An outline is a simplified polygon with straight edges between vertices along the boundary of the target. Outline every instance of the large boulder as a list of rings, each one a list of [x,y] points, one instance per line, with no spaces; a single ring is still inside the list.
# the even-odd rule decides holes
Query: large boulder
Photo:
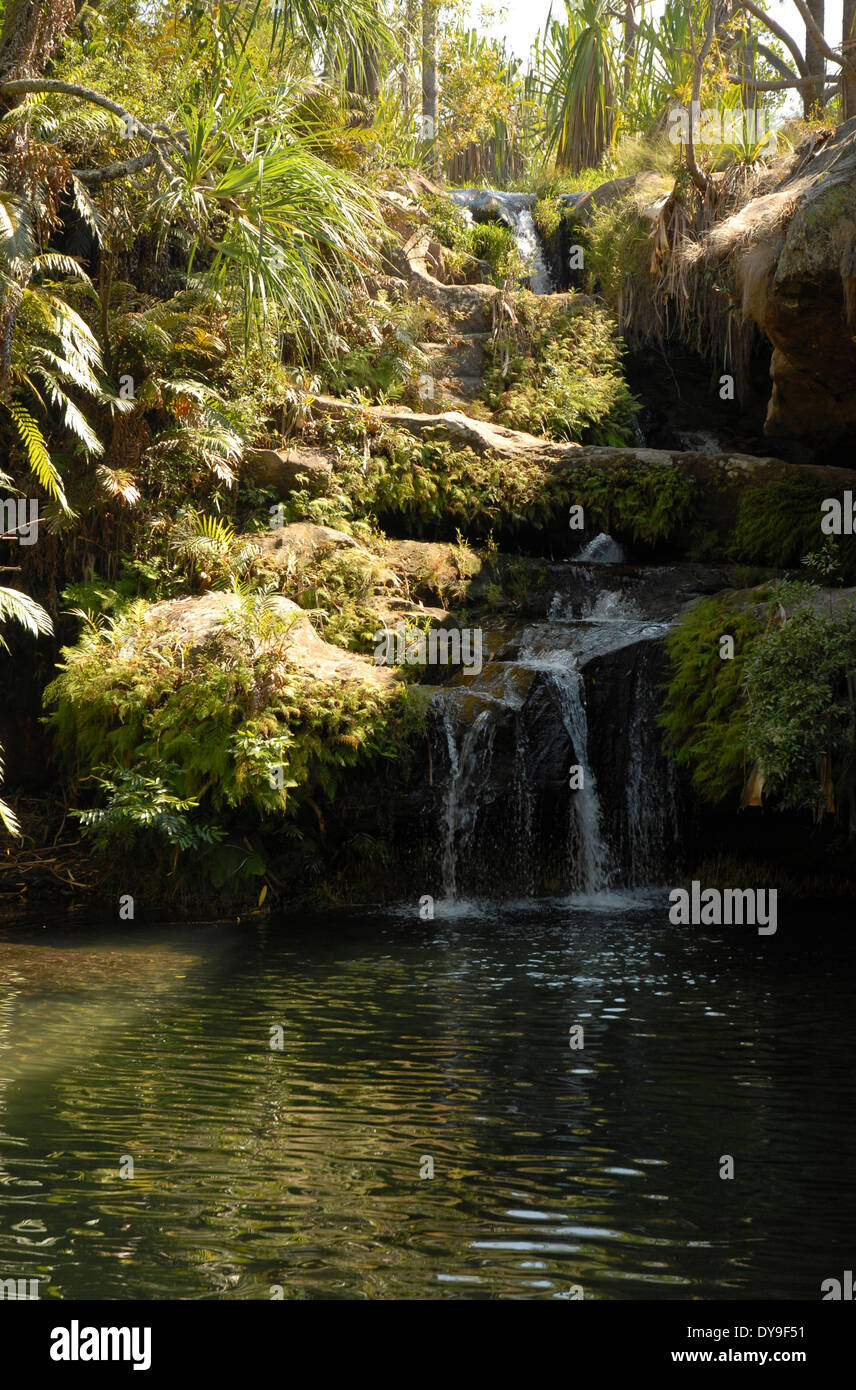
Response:
[[[298,489],[304,489],[317,496],[328,491],[332,478],[332,464],[320,451],[299,447],[282,450],[266,449],[249,449],[244,456],[244,472],[246,477],[257,486],[285,496]]]
[[[754,199],[711,231],[708,238],[707,262],[730,262],[740,308],[764,330],[773,347],[771,366],[772,390],[764,427],[769,437],[800,439],[814,446],[834,446],[850,442],[856,423],[856,118],[799,150],[787,172],[774,190]]]
[[[283,595],[271,595],[266,598],[266,610],[276,622],[266,627],[259,640],[262,646],[286,636],[288,663],[306,674],[326,681],[353,681],[391,687],[395,684],[395,673],[388,667],[374,664],[370,657],[347,651],[324,640],[315,629],[305,611]],[[233,592],[212,592],[202,596],[168,600],[151,605],[144,611],[139,632],[128,640],[129,651],[141,643],[150,649],[157,647],[182,649],[189,655],[229,640],[230,624],[240,612],[240,602]]]

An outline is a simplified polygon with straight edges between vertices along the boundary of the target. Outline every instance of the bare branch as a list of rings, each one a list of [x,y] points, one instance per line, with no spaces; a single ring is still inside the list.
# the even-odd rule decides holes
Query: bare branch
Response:
[[[688,18],[691,45],[693,54],[694,68],[691,104],[691,117],[689,125],[686,150],[686,164],[694,185],[703,194],[707,188],[710,181],[698,164],[695,152],[692,115],[699,106],[704,64],[713,43],[718,7],[717,0],[711,0],[707,13],[705,38],[700,50],[696,52],[694,32],[691,19]]]
[[[769,46],[760,42],[756,42],[755,47],[757,52],[763,57],[784,77],[789,78],[797,75]]]
[[[734,10],[743,9],[756,18],[788,48],[792,55],[798,72],[802,75],[806,75],[807,69],[804,57],[795,39],[780,25],[752,0],[738,0]]]
[[[804,0],[793,0],[794,5],[804,20],[807,30],[811,35],[820,53],[830,61],[841,67],[856,71],[853,60],[835,52],[826,42],[825,37],[813,17]]]
[[[157,152],[153,150],[149,150],[141,155],[94,170],[74,170],[75,177],[82,183],[91,186],[114,180],[138,171],[155,163],[158,159]]]
[[[142,122],[118,103],[98,92],[80,85],[53,79],[26,78],[0,83],[0,95],[20,95],[29,93],[50,92],[73,96],[107,110],[133,126],[144,137],[154,144],[175,143],[172,135],[158,135],[153,128]]]
[[[742,77],[734,74],[728,74],[728,80],[734,84],[749,87],[756,91],[778,91],[814,85],[826,81],[826,73],[820,73],[801,77],[793,77],[789,79],[764,81],[751,78]]]

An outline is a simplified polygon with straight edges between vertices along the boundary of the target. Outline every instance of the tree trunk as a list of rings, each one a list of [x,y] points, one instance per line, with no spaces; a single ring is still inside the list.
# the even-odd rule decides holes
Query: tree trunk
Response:
[[[636,0],[625,0],[623,24],[624,38],[623,79],[623,90],[626,96],[631,89],[633,70],[633,62],[635,54],[637,33],[637,26],[635,10]]]
[[[4,17],[0,37],[0,83],[41,76],[57,46],[76,17],[75,0],[11,0]],[[0,395],[7,398],[10,388],[9,374],[14,333],[23,293],[33,271],[26,267],[17,273],[0,300]],[[14,156],[10,162],[17,171],[5,179],[6,188],[26,202],[30,177],[26,161],[29,139],[26,126],[19,126],[0,139],[0,156]],[[0,112],[11,110],[24,99],[23,94],[0,96]]]
[[[856,0],[843,0],[842,45],[843,56],[849,56],[856,63]],[[856,73],[844,69],[841,77],[842,111],[843,119],[848,120],[856,115]]]
[[[807,29],[805,53],[807,71],[812,74],[826,72],[826,59],[811,34]],[[817,115],[822,111],[825,82],[821,81],[803,89],[804,116]],[[822,32],[824,28],[824,18],[825,0],[807,0],[808,9]]]
[[[75,0],[12,0],[4,18],[0,40],[0,82],[41,76],[52,54],[76,16]],[[2,105],[7,109],[16,105],[22,98],[4,99]]]
[[[422,101],[423,138],[426,143],[427,166],[433,178],[439,175],[439,165],[437,145],[439,108],[437,75],[438,51],[437,0],[422,0]]]
[[[400,95],[402,110],[405,121],[409,122],[412,102],[411,87],[412,38],[414,28],[416,4],[414,0],[406,0],[402,37],[402,63],[400,81]]]
[[[755,53],[750,29],[747,24],[741,31],[739,43],[739,51],[738,72],[740,77],[741,99],[745,121],[751,111],[752,114],[752,131],[756,129],[754,118],[759,105],[759,95],[754,85],[755,73]]]

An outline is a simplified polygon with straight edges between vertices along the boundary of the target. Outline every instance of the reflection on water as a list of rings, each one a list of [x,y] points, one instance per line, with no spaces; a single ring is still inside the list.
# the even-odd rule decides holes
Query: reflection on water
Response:
[[[61,931],[0,938],[0,1277],[40,1278],[41,1296],[96,1298],[205,1297],[267,1298],[274,1283],[289,1297],[567,1297],[572,1284],[596,1298],[818,1298],[821,1280],[852,1266],[855,1226],[850,1195],[856,1148],[848,1041],[854,1001],[853,948],[847,931],[782,924],[776,937],[670,927],[664,897],[616,895],[600,900],[455,909],[427,924],[414,912],[249,926],[132,928],[127,934]],[[723,1154],[735,1157],[735,1180],[718,1178]],[[570,1050],[569,1028],[585,1028],[585,1050]],[[134,1157],[134,1180],[118,1177],[123,1155]],[[269,1048],[274,1026],[284,1029],[283,1051]],[[435,1177],[419,1178],[430,1155]]]

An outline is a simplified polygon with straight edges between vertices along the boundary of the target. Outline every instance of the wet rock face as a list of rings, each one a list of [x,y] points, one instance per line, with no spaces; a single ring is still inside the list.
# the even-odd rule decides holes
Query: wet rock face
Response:
[[[553,689],[545,676],[532,677],[521,670],[514,674],[515,698],[494,705],[474,700],[461,710],[462,722],[458,725],[455,711],[430,710],[428,730],[432,750],[433,786],[425,826],[430,850],[428,861],[434,895],[448,897],[496,897],[511,893],[534,895],[566,891],[571,887],[573,864],[568,841],[571,796],[567,773],[576,756]]]
[[[432,773],[426,793],[424,833],[431,847],[424,866],[433,892],[445,898],[587,892],[664,882],[673,875],[679,858],[682,797],[674,767],[663,754],[658,714],[665,675],[664,639],[669,621],[691,591],[704,587],[706,576],[692,567],[654,568],[582,564],[550,568],[538,616],[509,623],[489,644],[490,658],[473,678],[456,678],[435,694],[429,709],[428,730]]]
[[[641,642],[591,662],[584,672],[590,736],[589,755],[604,813],[604,829],[610,845],[615,869],[623,885],[636,886],[661,881],[679,857],[682,792],[674,766],[663,754],[657,717],[660,701],[659,691],[666,677],[665,651],[661,642]]]

